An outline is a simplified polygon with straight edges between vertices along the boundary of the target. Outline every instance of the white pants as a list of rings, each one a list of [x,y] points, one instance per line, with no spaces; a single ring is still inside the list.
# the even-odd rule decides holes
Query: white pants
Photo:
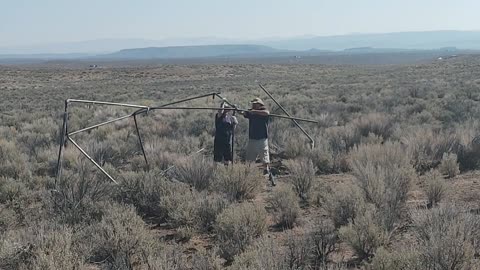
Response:
[[[269,139],[263,139],[259,140],[249,139],[247,146],[246,153],[246,160],[251,162],[255,162],[257,157],[261,156],[262,162],[266,164],[270,163],[269,153],[268,140]]]

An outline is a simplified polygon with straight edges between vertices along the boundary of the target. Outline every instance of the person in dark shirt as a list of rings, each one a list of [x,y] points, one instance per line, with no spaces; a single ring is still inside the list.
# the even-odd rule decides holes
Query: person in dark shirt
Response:
[[[266,108],[264,102],[260,98],[256,98],[251,101],[252,107],[249,111],[243,112],[243,116],[249,120],[249,138],[246,150],[246,160],[250,162],[255,162],[258,157],[260,157],[264,166],[264,175],[270,175],[270,170],[269,166],[270,162],[268,140],[268,131],[269,117],[270,113]]]
[[[233,157],[232,148],[232,143],[233,133],[235,128],[238,123],[236,117],[231,114],[228,110],[219,110],[215,116],[215,127],[214,150],[214,162],[224,162],[225,166],[232,162]],[[225,108],[225,103],[222,101],[221,108]]]

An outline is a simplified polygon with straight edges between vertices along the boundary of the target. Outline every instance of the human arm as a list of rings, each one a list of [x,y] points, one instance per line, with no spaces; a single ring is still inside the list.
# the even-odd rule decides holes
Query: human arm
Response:
[[[249,114],[250,113],[261,116],[269,116],[270,114],[271,113],[267,110],[255,110],[251,109],[253,110],[249,110]]]
[[[217,113],[217,118],[223,115],[225,111],[225,110],[222,109],[225,107],[225,102],[222,102],[220,106],[221,110],[220,108]]]
[[[232,120],[233,128],[234,130],[238,124],[238,121],[236,117],[234,116],[232,116]]]

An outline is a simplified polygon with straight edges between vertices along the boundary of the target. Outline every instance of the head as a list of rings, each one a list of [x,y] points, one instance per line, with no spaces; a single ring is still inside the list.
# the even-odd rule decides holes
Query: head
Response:
[[[265,107],[265,105],[263,101],[259,98],[256,98],[251,101],[252,105],[252,109],[257,110],[264,109]]]

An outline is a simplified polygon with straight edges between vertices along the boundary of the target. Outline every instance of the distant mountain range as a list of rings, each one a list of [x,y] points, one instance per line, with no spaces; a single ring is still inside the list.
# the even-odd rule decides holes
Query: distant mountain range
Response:
[[[97,56],[101,58],[116,59],[177,59],[192,58],[225,57],[254,57],[260,55],[269,55],[281,52],[281,51],[267,46],[259,45],[205,45],[201,46],[183,46],[161,47],[140,48],[120,50],[121,51],[114,53]]]
[[[47,60],[58,59],[90,59],[94,58],[105,59],[173,59],[220,57],[272,57],[276,56],[341,54],[406,52],[418,50],[442,50],[453,51],[457,49],[462,50],[480,50],[480,31],[432,31],[428,32],[410,32],[379,34],[357,34],[321,37],[313,36],[307,36],[285,39],[275,39],[251,40],[247,41],[209,37],[196,39],[167,39],[158,41],[139,39],[110,39],[26,47],[6,48],[0,47],[0,59],[43,59]]]
[[[449,47],[455,47],[461,49],[472,49],[476,50],[480,49],[480,31],[428,31],[426,32],[407,32],[376,34],[360,34],[320,37],[314,37],[291,39],[262,43],[259,44],[270,46],[278,49],[301,50],[307,50],[313,48],[325,50],[344,50],[349,48],[362,47],[387,48],[415,49],[424,50],[428,50]]]

